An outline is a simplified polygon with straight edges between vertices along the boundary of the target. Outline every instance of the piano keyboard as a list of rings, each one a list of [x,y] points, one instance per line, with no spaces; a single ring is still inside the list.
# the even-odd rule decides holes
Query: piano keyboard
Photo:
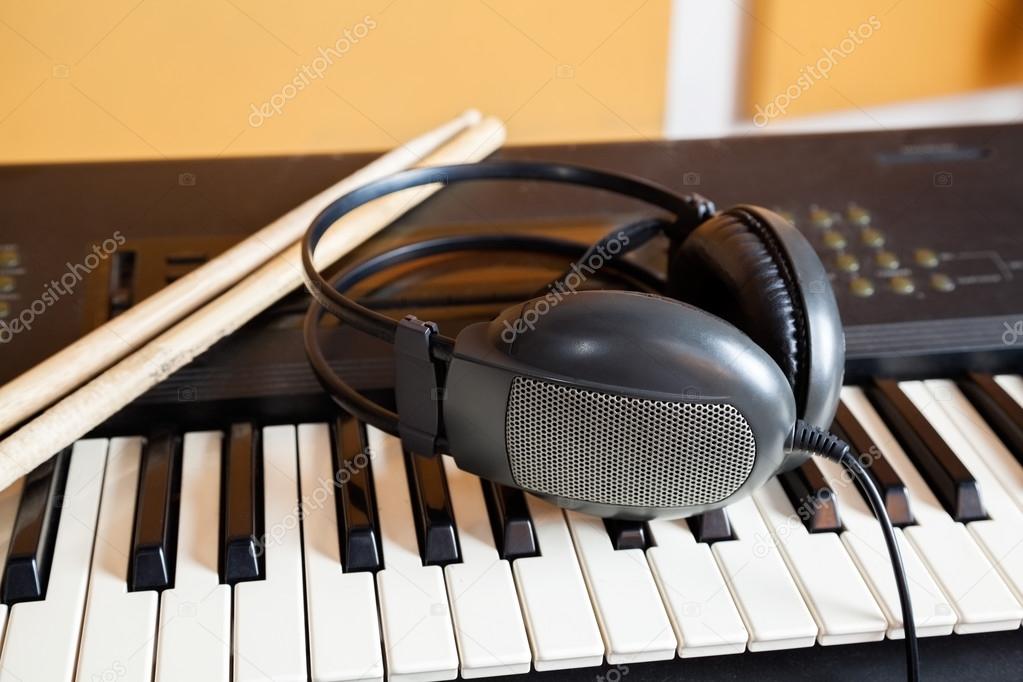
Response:
[[[316,423],[187,433],[81,440],[0,495],[0,549],[6,557],[2,582],[0,680],[129,680],[446,680],[669,659],[868,642],[903,636],[896,589],[879,528],[854,482],[833,462],[813,460],[723,511],[688,520],[606,523],[488,483],[456,469],[449,457],[429,459],[403,453],[398,439],[345,419],[334,425]],[[885,381],[844,389],[836,427],[870,465],[898,531],[921,637],[1019,629],[1023,609],[1023,377],[974,375],[961,380]]]

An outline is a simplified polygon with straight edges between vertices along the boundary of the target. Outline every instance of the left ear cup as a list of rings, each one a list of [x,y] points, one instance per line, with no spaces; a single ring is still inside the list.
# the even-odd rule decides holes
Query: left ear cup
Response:
[[[781,368],[793,391],[799,417],[824,428],[829,427],[836,408],[844,368],[844,338],[835,298],[826,271],[809,242],[792,225],[773,212],[754,206],[738,206],[715,216],[697,228],[669,257],[667,294],[697,306],[732,323],[764,349]]]

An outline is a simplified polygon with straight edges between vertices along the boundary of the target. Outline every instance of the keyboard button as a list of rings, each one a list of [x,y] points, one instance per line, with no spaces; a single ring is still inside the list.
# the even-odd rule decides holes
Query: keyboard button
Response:
[[[534,667],[538,671],[597,666],[603,661],[605,649],[568,528],[561,508],[528,494],[525,501],[536,532],[540,555],[514,560],[512,567],[533,652]]]
[[[822,476],[816,464],[811,458],[795,469],[780,474],[777,479],[794,512],[810,533],[833,532],[841,530],[841,523],[836,495]]]
[[[343,568],[345,572],[376,571],[383,567],[378,519],[372,482],[372,474],[365,433],[361,424],[352,418],[344,417],[336,422],[334,457],[335,476],[340,494],[336,498],[338,510],[340,542]]]
[[[607,662],[612,665],[669,659],[674,656],[678,644],[644,554],[641,550],[615,550],[601,519],[571,511],[565,513],[583,573],[604,638]]]
[[[835,462],[824,460],[820,464],[821,470],[838,495],[844,511],[844,529],[840,537],[883,612],[888,623],[887,637],[895,639],[904,637],[901,607],[888,553],[879,525],[863,497],[851,483],[847,473],[842,466]],[[896,528],[896,535],[906,571],[918,636],[938,636],[951,634],[956,621],[956,615],[949,602],[918,555],[914,547],[903,534],[902,529]]]
[[[725,581],[708,544],[697,541],[686,520],[660,520],[647,522],[655,545],[647,549],[647,557],[678,641],[678,653],[681,658],[741,653],[746,649],[748,634]]]
[[[488,481],[482,481],[483,491],[492,524],[492,529],[501,558],[511,561],[523,557],[536,556],[539,552],[535,528],[529,514],[525,493],[521,490]]]
[[[259,436],[250,423],[240,423],[232,426],[226,457],[224,476],[223,513],[224,522],[222,558],[223,575],[222,582],[232,585],[240,581],[260,579],[264,574],[263,555],[258,546],[263,533],[260,510],[262,465],[259,449]]]
[[[140,478],[139,473],[143,450],[142,438],[118,438],[110,441],[92,559],[87,604],[78,661],[77,678],[81,680],[102,679],[109,674],[113,662],[120,664],[120,677],[132,680],[147,679],[152,675],[158,610],[158,593],[154,591],[130,591],[127,579],[132,552],[133,516]]]
[[[611,540],[612,545],[615,550],[622,550],[633,549],[646,550],[649,545],[646,524],[642,522],[616,519],[604,519],[605,528]]]
[[[231,639],[231,587],[221,583],[218,570],[219,532],[217,521],[220,511],[223,435],[218,432],[193,432],[185,435],[182,443],[179,528],[177,540],[174,586],[161,593],[155,678],[157,682],[191,682],[195,680],[229,682]]]
[[[837,533],[811,533],[798,519],[802,516],[791,504],[778,479],[772,479],[762,488],[754,492],[754,500],[776,545],[785,555],[787,564],[818,626],[818,643],[825,645],[878,641],[884,638],[888,624],[856,567],[850,558]],[[838,501],[828,483],[818,471],[821,480],[814,484],[829,492],[829,502]]]
[[[429,457],[412,453],[405,453],[413,513],[416,524],[417,535],[424,565],[444,566],[461,560],[450,498],[440,456]]]
[[[461,665],[462,678],[529,673],[532,658],[509,562],[500,558],[495,547],[480,480],[476,476],[459,470],[450,456],[443,456],[443,463],[454,506],[454,515],[461,546],[462,562],[447,565],[444,570]]]
[[[689,529],[697,542],[710,544],[720,541],[732,540],[734,537],[728,517],[724,509],[717,509],[693,516],[687,520]]]
[[[6,557],[14,529],[15,521],[24,484],[26,478],[22,477],[5,489],[0,491],[0,557]],[[0,643],[2,640],[8,614],[8,605],[0,601]]]
[[[934,494],[938,498],[955,521],[966,522],[986,518],[977,482],[904,392],[900,384],[891,380],[876,380],[866,393],[898,440],[903,450],[923,476]]]
[[[750,651],[762,651],[813,646],[817,638],[818,628],[752,500],[745,498],[729,506],[728,511],[736,540],[713,543],[711,547],[739,609],[750,637],[748,647]]]
[[[999,437],[1020,464],[1023,464],[1023,406],[1015,400],[1002,384],[1011,382],[1019,377],[994,377],[987,374],[971,373],[967,379],[960,382],[959,387]]]
[[[180,444],[178,437],[166,430],[150,437],[143,452],[137,500],[135,505],[134,531],[131,551],[132,561],[129,582],[131,591],[162,590],[173,584],[174,548],[177,533],[178,499],[180,492],[180,463],[177,452]]]
[[[266,571],[264,579],[237,583],[234,587],[235,608],[234,612],[235,682],[263,681],[267,678],[282,682],[301,682],[307,680],[305,622],[302,566],[296,435],[294,426],[272,426],[262,430],[263,460],[264,527],[267,532],[261,546]]]
[[[990,519],[968,523],[967,527],[984,549],[988,557],[1016,596],[1017,601],[1023,604],[1023,470],[953,382],[945,380],[932,380],[914,386],[923,388],[931,397],[931,402],[921,409],[981,485]],[[920,394],[919,398],[922,402],[926,398]]]
[[[892,468],[880,450],[846,406],[840,402],[835,416],[835,432],[850,445],[854,453],[860,457],[861,462],[869,462],[867,470],[884,501],[886,510],[894,526],[904,527],[915,523],[909,503],[909,496],[905,485]]]
[[[69,462],[70,450],[65,450],[41,464],[26,476],[23,490],[11,540],[3,581],[3,602],[10,605],[21,602],[42,599],[45,593],[59,521]]]
[[[108,443],[105,439],[79,440],[72,449],[62,501],[61,518],[53,551],[49,577],[44,600],[18,603],[11,607],[3,651],[0,655],[0,682],[19,682],[23,680],[45,680],[49,682],[70,682],[74,676],[90,569],[88,558],[92,553]]]
[[[907,487],[917,523],[903,530],[941,587],[956,613],[955,632],[961,634],[1017,628],[1023,613],[1011,592],[964,525],[953,521],[943,506],[927,486],[923,478],[859,389],[845,388],[842,394],[843,400],[868,432]]]
[[[373,466],[373,479],[381,527],[384,567],[376,575],[385,657],[390,681],[455,679],[459,664],[443,572],[440,566],[425,566],[418,545],[404,456],[399,440],[376,429],[366,428]]]
[[[381,650],[374,578],[370,572],[342,572],[335,498],[345,480],[335,477],[334,460],[329,427],[325,424],[303,424],[298,427],[299,466],[302,497],[302,533],[305,576],[305,601],[308,625],[310,674],[313,680],[381,680],[384,672]],[[358,430],[358,423],[353,419],[345,419],[347,423]],[[358,461],[364,467],[369,464],[367,459]]]

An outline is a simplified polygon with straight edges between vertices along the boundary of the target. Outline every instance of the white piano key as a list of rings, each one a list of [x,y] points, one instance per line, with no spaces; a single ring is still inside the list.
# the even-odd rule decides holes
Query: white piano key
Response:
[[[536,671],[543,671],[600,665],[603,661],[605,648],[563,513],[558,507],[528,494],[526,500],[536,533],[540,555],[516,559],[512,568],[520,598]]]
[[[337,481],[335,477],[329,428],[326,424],[303,424],[298,427],[299,466],[301,478],[303,541],[311,676],[314,681],[367,681],[383,679],[383,667],[374,578],[371,572],[344,573],[341,561],[335,497]]]
[[[887,629],[887,621],[848,554],[837,533],[829,532],[810,534],[793,508],[779,481],[773,477],[765,486],[754,493],[754,501],[761,513],[776,544],[780,547],[790,573],[794,578],[818,626],[818,640],[821,645],[843,644],[883,640]]]
[[[710,545],[696,542],[685,520],[658,520],[647,522],[655,545],[647,549],[647,558],[664,602],[678,641],[678,653],[681,658],[740,653],[746,649],[748,634],[727,585],[711,552]]]
[[[7,488],[0,492],[0,556],[6,559],[24,483],[24,478],[20,478]],[[8,612],[8,605],[0,602],[0,642],[2,642],[6,627]]]
[[[1018,403],[1023,404],[1023,377],[1016,375],[996,375],[993,379]]]
[[[907,527],[904,532],[945,593],[957,615],[956,632],[962,634],[1018,628],[1023,613],[1011,592],[964,526],[953,521],[935,497],[890,432],[859,389],[847,387],[842,390],[842,398],[907,487],[918,525]],[[913,388],[900,384],[908,397],[913,400]]]
[[[180,504],[174,586],[161,594],[155,678],[159,682],[189,682],[202,679],[212,682],[227,682],[229,678],[231,647],[231,587],[219,582],[218,564],[222,434],[218,432],[195,432],[186,434],[183,441]]]
[[[849,475],[840,464],[827,460],[822,460],[817,463],[837,497],[844,528],[841,539],[882,610],[888,623],[887,637],[895,639],[904,637],[901,608],[891,563],[880,527]],[[912,545],[897,527],[895,532],[905,567],[918,637],[950,635],[956,622],[955,611]]]
[[[945,441],[978,482],[983,501],[991,519],[967,523],[968,528],[1019,601],[1023,601],[1023,512],[1017,505],[1023,501],[1023,494],[1018,498],[1010,493],[1023,491],[1023,469],[954,383],[947,380],[931,380],[924,383],[934,402],[925,414]]]
[[[129,592],[127,579],[132,548],[133,525],[143,439],[136,438],[117,438],[110,440],[91,567],[87,604],[80,648],[77,677],[83,680],[102,679],[109,674],[114,661],[118,665],[117,678],[129,681],[148,681],[152,677],[158,607],[158,593],[154,590]]]
[[[296,435],[294,426],[265,427],[262,432],[265,536],[261,548],[264,553],[266,579],[237,583],[235,587],[234,632],[235,653],[234,674],[235,682],[246,682],[271,679],[277,682],[301,682],[307,679],[305,625],[297,462]]]
[[[480,481],[475,475],[459,470],[450,456],[444,456],[444,464],[463,561],[445,566],[445,575],[461,665],[461,676],[467,679],[479,677],[525,673],[530,670],[531,653],[509,562],[500,558],[496,549]]]
[[[736,539],[714,543],[711,549],[721,568],[750,636],[748,647],[750,651],[762,651],[813,646],[818,634],[818,628],[752,500],[746,497],[728,507],[728,513]]]
[[[89,558],[92,553],[108,443],[106,439],[80,440],[73,446],[45,600],[18,603],[11,609],[3,651],[0,657],[0,682],[20,682],[24,680],[70,681],[74,674],[89,574]]]
[[[572,511],[565,511],[566,516],[604,641],[607,661],[613,665],[673,658],[678,644],[643,551],[638,549],[615,550],[602,519]]]
[[[418,546],[402,449],[398,439],[373,428],[367,428],[374,485],[380,521],[384,568],[376,575],[385,655],[389,680],[420,682],[454,679],[458,673],[459,662],[443,574],[439,566],[423,566]]]

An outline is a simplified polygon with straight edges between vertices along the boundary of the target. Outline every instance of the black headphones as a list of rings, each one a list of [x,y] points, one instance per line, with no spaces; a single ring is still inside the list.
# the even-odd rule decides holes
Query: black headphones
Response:
[[[844,366],[844,339],[836,302],[825,268],[807,240],[786,219],[764,208],[742,205],[720,212],[704,197],[680,194],[634,178],[576,166],[531,162],[501,162],[411,169],[370,183],[333,202],[316,217],[303,239],[302,257],[306,285],[314,300],[305,321],[306,353],[318,378],[337,404],[358,419],[399,437],[407,452],[451,454],[458,466],[481,477],[539,495],[559,505],[607,517],[635,519],[688,516],[728,505],[813,454],[834,458],[854,473],[883,529],[900,594],[910,680],[918,675],[915,629],[906,580],[893,529],[873,480],[847,444],[828,432],[838,401]],[[589,248],[554,238],[498,235],[441,238],[404,245],[358,263],[328,283],[313,265],[316,244],[339,218],[376,198],[413,187],[475,180],[534,180],[585,186],[634,198],[669,213],[669,219],[647,218],[615,230]],[[441,334],[436,324],[409,316],[397,321],[361,305],[343,293],[382,269],[438,254],[468,250],[544,251],[574,260],[570,269],[531,299],[506,309],[493,321],[466,326],[454,340]],[[395,346],[395,412],[362,396],[331,369],[319,344],[317,326],[324,313]],[[670,238],[667,281],[622,257],[660,233]],[[611,274],[639,291],[579,290],[588,276]]]
[[[659,516],[687,516],[728,504],[807,456],[783,448],[798,418],[824,429],[834,416],[843,372],[843,336],[835,299],[822,264],[805,238],[776,213],[744,205],[715,215],[713,204],[699,196],[683,196],[632,178],[579,167],[533,163],[492,163],[412,169],[360,188],[331,205],[315,219],[304,240],[303,259],[308,288],[322,308],[355,327],[395,345],[397,415],[361,397],[328,368],[311,333],[313,368],[345,409],[402,439],[406,449],[424,454],[448,451],[464,470],[547,497],[558,504],[606,516],[643,519]],[[466,327],[455,340],[442,336],[436,326],[409,316],[398,322],[356,303],[341,292],[381,268],[457,248],[527,248],[570,252],[569,246],[546,239],[449,239],[417,244],[370,259],[331,285],[312,267],[315,246],[328,228],[346,213],[382,195],[427,184],[496,179],[527,179],[583,185],[632,197],[669,212],[671,220],[646,220],[613,232],[581,255],[559,281],[535,298],[504,311],[495,321]],[[647,286],[648,292],[577,291],[580,281],[608,267],[639,280],[651,280],[621,257],[661,231],[672,239],[667,283]]]

